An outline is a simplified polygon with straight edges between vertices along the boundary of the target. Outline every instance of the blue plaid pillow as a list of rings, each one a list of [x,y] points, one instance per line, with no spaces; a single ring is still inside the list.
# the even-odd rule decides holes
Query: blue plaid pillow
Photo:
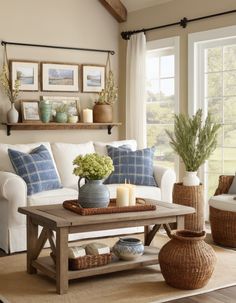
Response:
[[[105,184],[115,184],[125,183],[125,180],[133,184],[140,185],[153,186],[157,186],[157,185],[153,176],[153,157],[155,148],[146,148],[142,150],[132,151],[128,149],[122,148],[116,148],[111,146],[107,146],[108,156],[112,157],[114,167],[115,169],[113,173],[105,180]]]
[[[55,167],[50,154],[46,147],[44,145],[40,145],[40,146],[31,151],[29,154],[14,150],[8,148],[8,153],[12,164],[16,172],[19,176],[23,178],[27,185],[27,195],[31,195],[40,192],[48,190],[57,189],[62,187],[59,180]]]

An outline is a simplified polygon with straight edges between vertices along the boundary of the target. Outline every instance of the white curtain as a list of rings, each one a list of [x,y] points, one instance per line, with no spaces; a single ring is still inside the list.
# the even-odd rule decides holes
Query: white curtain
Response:
[[[130,40],[128,40],[127,50],[126,67],[126,139],[137,139],[138,148],[142,148],[146,147],[146,118],[145,95],[145,77],[146,69],[145,65],[146,61],[146,38],[144,33],[139,33],[131,36]]]

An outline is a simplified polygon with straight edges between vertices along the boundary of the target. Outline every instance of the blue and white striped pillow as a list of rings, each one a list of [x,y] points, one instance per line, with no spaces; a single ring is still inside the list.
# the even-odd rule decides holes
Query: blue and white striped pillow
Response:
[[[48,190],[57,189],[62,187],[59,180],[53,161],[49,152],[44,145],[40,145],[40,146],[32,150],[29,154],[14,150],[8,148],[8,153],[12,164],[16,172],[19,176],[23,178],[27,185],[27,195],[31,195],[40,192]]]
[[[108,156],[112,157],[114,167],[115,169],[113,173],[105,180],[104,184],[116,184],[125,183],[125,180],[131,184],[151,186],[157,186],[153,174],[153,157],[155,149],[154,147],[150,148],[146,148],[141,150],[133,151],[123,148],[118,148],[110,146],[107,146]]]

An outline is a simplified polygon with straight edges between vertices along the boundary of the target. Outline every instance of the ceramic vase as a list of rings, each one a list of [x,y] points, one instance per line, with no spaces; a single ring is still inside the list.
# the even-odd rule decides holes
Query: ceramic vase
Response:
[[[59,123],[66,123],[68,119],[67,114],[68,113],[62,112],[57,112],[56,115],[56,122]]]
[[[51,104],[46,101],[40,101],[39,104],[39,108],[40,120],[44,123],[49,123],[51,119],[51,113],[52,109]]]
[[[161,271],[167,284],[176,288],[185,289],[197,289],[205,286],[213,273],[216,261],[216,255],[212,247],[204,241],[206,235],[205,231],[199,232],[195,232],[187,230],[180,230],[171,236],[173,238],[162,247],[159,253],[159,260]]]
[[[106,185],[102,184],[104,180],[87,180],[86,178],[86,183],[82,186],[80,186],[80,183],[83,178],[80,178],[78,182],[78,189],[79,193],[78,200],[79,204],[84,208],[102,208],[107,207],[110,201],[110,194],[108,189]]]
[[[7,119],[8,123],[16,123],[18,122],[19,114],[15,107],[15,104],[13,103],[11,103],[11,107],[10,109],[7,113]]]
[[[186,186],[198,186],[200,183],[200,181],[197,175],[197,171],[193,172],[186,171],[185,174],[184,178],[183,179],[183,185]]]
[[[112,251],[119,259],[124,260],[133,260],[143,255],[144,249],[144,247],[142,241],[136,238],[120,238],[113,247]]]

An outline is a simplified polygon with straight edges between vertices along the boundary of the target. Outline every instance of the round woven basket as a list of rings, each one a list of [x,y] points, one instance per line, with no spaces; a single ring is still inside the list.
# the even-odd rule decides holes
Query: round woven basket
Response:
[[[167,284],[180,289],[197,289],[206,285],[212,275],[216,261],[216,256],[214,251],[211,246],[205,243],[204,239],[206,235],[205,231],[199,232],[194,232],[186,230],[179,230],[173,235],[171,240],[162,247],[159,253],[159,259],[161,270]]]
[[[183,183],[176,183],[174,184],[173,193],[173,203],[174,203],[187,206],[194,207],[196,211],[194,214],[190,214],[185,216],[185,229],[195,231],[200,231],[204,230],[204,202],[203,189],[203,185],[201,184],[198,186],[184,186]]]

